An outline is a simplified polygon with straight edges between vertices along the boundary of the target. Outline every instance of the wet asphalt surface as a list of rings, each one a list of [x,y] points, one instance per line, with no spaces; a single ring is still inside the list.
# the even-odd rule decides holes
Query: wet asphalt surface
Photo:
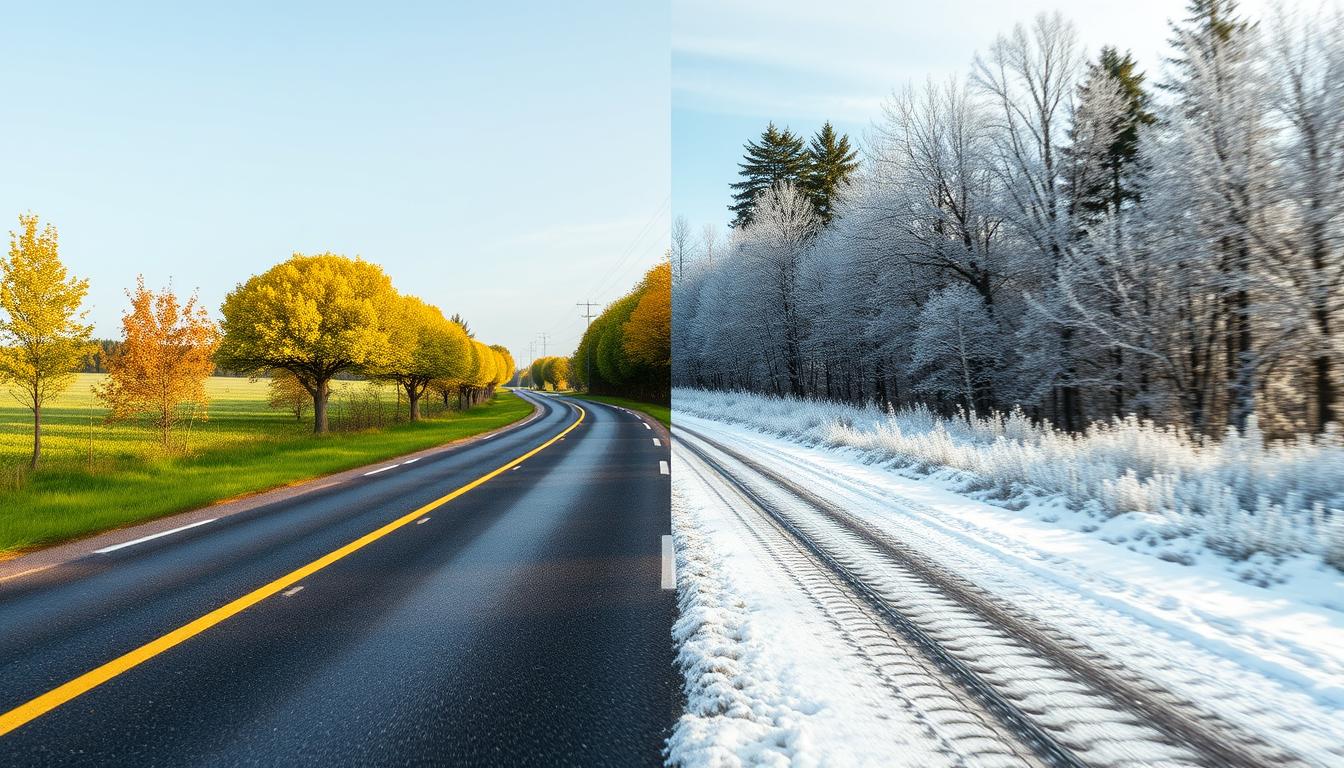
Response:
[[[632,766],[661,764],[663,742],[682,707],[670,633],[676,609],[674,592],[660,588],[660,537],[670,531],[669,477],[658,472],[667,451],[637,417],[599,404],[581,403],[588,416],[564,439],[428,515],[304,578],[292,595],[276,594],[1,737],[0,766],[87,765],[535,765]],[[578,417],[575,407],[564,400],[528,395],[541,403],[542,415],[520,428],[420,462],[310,493],[112,553],[93,555],[30,578],[0,584],[0,712],[8,710],[278,578],[506,463],[562,431]]]

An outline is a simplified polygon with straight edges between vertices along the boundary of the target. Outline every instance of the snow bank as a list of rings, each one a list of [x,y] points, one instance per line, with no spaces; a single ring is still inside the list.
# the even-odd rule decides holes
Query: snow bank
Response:
[[[679,615],[672,632],[678,647],[677,663],[683,673],[687,707],[667,744],[668,764],[681,766],[792,765],[812,764],[802,756],[812,753],[803,720],[807,717],[802,696],[783,682],[775,661],[768,652],[768,638],[760,637],[746,600],[732,581],[706,533],[695,519],[694,503],[680,487],[673,486],[673,508]]]
[[[1216,552],[1237,560],[1309,554],[1344,570],[1344,437],[1339,432],[1282,442],[1266,442],[1253,424],[1244,435],[1230,434],[1221,440],[1205,440],[1177,428],[1159,426],[1133,418],[1092,425],[1083,435],[1072,435],[1033,423],[1019,411],[975,419],[946,419],[923,407],[892,411],[830,402],[678,388],[673,393],[673,411],[740,424],[809,444],[856,449],[867,459],[924,475],[949,468],[962,474],[966,490],[1009,505],[1041,494],[1061,496],[1070,506],[1104,519],[1129,514],[1142,521],[1141,526],[1162,539],[1195,538]]]

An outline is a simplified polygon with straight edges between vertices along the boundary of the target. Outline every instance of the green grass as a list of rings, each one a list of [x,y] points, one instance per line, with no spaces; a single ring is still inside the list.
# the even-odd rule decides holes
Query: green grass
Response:
[[[397,420],[394,390],[360,382],[339,382],[330,404],[333,433],[319,438],[311,434],[311,415],[300,423],[293,415],[268,408],[266,382],[214,376],[206,385],[211,398],[208,420],[196,419],[188,432],[185,426],[175,433],[175,449],[164,452],[152,427],[136,423],[105,424],[103,409],[90,397],[89,388],[100,376],[87,373],[45,410],[42,463],[34,474],[25,471],[31,448],[31,414],[0,390],[0,466],[0,553],[42,546],[379,461],[494,429],[525,417],[533,407],[509,392],[500,392],[491,402],[461,413],[431,403],[427,420],[413,424]]]
[[[651,416],[670,429],[671,425],[671,410],[669,406],[660,404],[650,403],[620,397],[600,395],[585,394],[574,395],[577,397],[613,405],[616,405],[643,412]]]

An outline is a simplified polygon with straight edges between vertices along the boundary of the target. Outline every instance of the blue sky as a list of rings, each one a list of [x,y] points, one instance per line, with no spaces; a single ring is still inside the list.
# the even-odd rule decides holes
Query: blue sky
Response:
[[[985,49],[997,35],[1043,11],[1061,10],[1077,24],[1082,41],[1091,55],[1104,43],[1132,50],[1156,80],[1168,37],[1167,18],[1185,16],[1186,0],[1129,0],[1125,2],[1024,0],[1008,3],[991,0],[896,1],[888,0],[834,0],[823,4],[800,0],[743,0],[727,3],[710,0],[672,0],[672,74],[673,212],[688,217],[695,232],[707,221],[726,233],[730,184],[735,178],[744,142],[757,137],[770,120],[810,136],[826,119],[859,140],[880,115],[883,100],[905,84],[966,74],[976,51]],[[1268,2],[1252,0],[1241,3],[1247,14],[1262,15]]]
[[[125,291],[142,272],[151,287],[195,288],[213,313],[233,285],[298,251],[358,254],[385,267],[399,288],[466,317],[484,341],[507,344],[522,361],[537,333],[550,333],[549,352],[571,352],[584,326],[575,301],[611,301],[629,288],[666,248],[669,210],[668,10],[658,3],[398,4],[282,3],[87,3],[12,5],[5,10],[0,58],[0,233],[15,228],[17,214],[31,209],[60,228],[63,258],[74,274],[91,279],[89,307],[99,335],[118,336]]]

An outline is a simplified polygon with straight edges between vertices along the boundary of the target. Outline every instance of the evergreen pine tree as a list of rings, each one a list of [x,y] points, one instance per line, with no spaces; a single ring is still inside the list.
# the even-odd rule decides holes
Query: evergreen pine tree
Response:
[[[1253,25],[1237,15],[1238,7],[1236,0],[1190,0],[1187,6],[1188,15],[1183,23],[1169,22],[1174,36],[1169,41],[1177,54],[1166,61],[1174,67],[1175,78],[1158,86],[1181,97],[1187,95],[1197,80],[1210,74],[1209,67],[1199,66],[1199,60],[1211,61],[1226,54],[1230,44],[1234,57],[1241,53],[1233,43],[1240,43],[1244,34],[1251,30]],[[1221,75],[1221,67],[1216,72]]]
[[[731,185],[734,201],[728,208],[735,214],[731,226],[740,227],[750,223],[756,198],[761,193],[782,182],[789,182],[801,185],[808,174],[809,158],[803,138],[794,134],[787,128],[780,130],[771,122],[762,134],[759,142],[748,142],[745,146],[744,160],[739,165],[742,180]]]
[[[1076,142],[1082,117],[1088,114],[1092,101],[1109,88],[1118,90],[1124,100],[1113,141],[1099,160],[1101,173],[1089,179],[1085,189],[1070,190],[1078,201],[1079,212],[1084,220],[1109,212],[1116,213],[1126,204],[1137,201],[1139,195],[1137,185],[1131,177],[1130,169],[1138,154],[1140,128],[1154,123],[1156,119],[1150,108],[1151,99],[1144,87],[1145,74],[1137,70],[1137,64],[1129,52],[1121,55],[1114,47],[1102,47],[1097,61],[1090,64],[1080,89],[1079,112],[1069,137]]]
[[[805,191],[824,224],[829,224],[834,214],[833,204],[840,187],[849,184],[850,176],[858,168],[857,151],[852,148],[847,135],[837,133],[828,120],[811,140],[808,150],[809,169],[804,184]]]

